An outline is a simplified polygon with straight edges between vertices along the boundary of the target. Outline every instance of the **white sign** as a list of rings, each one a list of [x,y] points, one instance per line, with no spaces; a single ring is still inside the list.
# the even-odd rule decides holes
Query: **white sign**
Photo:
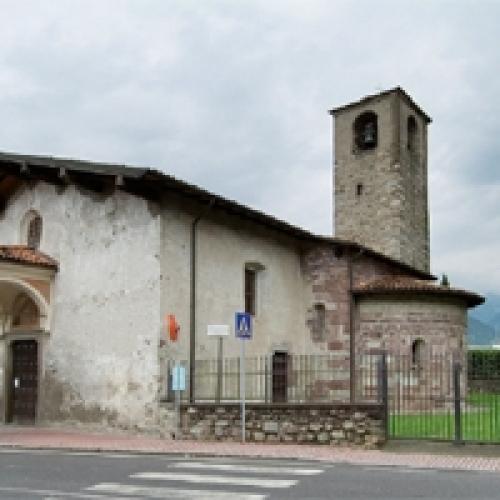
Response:
[[[228,336],[230,332],[230,328],[229,325],[208,325],[207,328],[207,335],[212,336]]]

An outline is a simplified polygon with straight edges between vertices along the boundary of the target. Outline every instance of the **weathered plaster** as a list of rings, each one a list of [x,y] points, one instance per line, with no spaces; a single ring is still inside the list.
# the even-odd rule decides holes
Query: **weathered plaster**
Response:
[[[148,203],[140,198],[118,191],[106,197],[70,186],[61,191],[41,181],[19,191],[8,206],[0,226],[3,244],[19,244],[21,240],[20,225],[24,215],[30,209],[38,210],[43,219],[41,250],[61,263],[55,279],[52,302],[53,314],[49,327],[50,336],[42,352],[40,411],[41,418],[86,418],[98,421],[112,419],[116,425],[153,425],[157,416],[158,376],[157,352],[159,339],[160,291],[160,264],[159,217],[152,217]]]

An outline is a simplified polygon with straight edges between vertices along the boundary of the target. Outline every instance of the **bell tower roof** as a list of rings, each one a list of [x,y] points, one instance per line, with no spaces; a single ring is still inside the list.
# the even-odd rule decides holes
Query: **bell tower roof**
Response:
[[[432,118],[417,104],[415,102],[406,91],[399,86],[374,94],[368,95],[358,100],[329,110],[329,114],[333,116],[343,111],[359,105],[365,105],[371,101],[381,97],[384,97],[391,94],[397,94],[416,112],[424,118],[427,124],[432,123]]]

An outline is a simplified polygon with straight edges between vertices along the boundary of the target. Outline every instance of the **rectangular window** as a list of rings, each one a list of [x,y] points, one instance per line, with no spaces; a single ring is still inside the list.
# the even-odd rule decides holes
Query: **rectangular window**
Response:
[[[246,268],[245,271],[245,312],[255,315],[256,311],[256,283],[257,273],[255,270]]]

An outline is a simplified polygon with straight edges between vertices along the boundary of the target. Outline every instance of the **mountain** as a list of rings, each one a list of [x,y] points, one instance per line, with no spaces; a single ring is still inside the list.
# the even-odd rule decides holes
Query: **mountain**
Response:
[[[494,343],[500,343],[500,295],[492,294],[486,295],[486,302],[482,305],[473,309],[469,314],[468,337],[468,341],[469,345],[490,345]]]
[[[496,325],[500,327],[500,295],[490,294],[486,296],[486,302],[482,305],[473,309],[470,315],[471,316],[482,321],[483,322],[492,325]]]
[[[468,328],[468,345],[491,345],[495,343],[496,332],[495,327],[480,320],[475,318],[471,315],[469,315]]]

